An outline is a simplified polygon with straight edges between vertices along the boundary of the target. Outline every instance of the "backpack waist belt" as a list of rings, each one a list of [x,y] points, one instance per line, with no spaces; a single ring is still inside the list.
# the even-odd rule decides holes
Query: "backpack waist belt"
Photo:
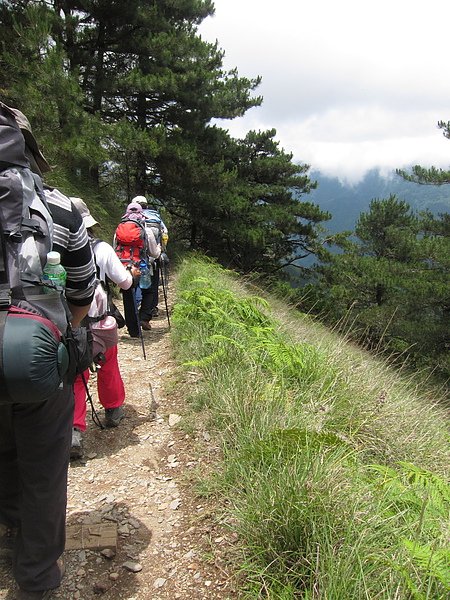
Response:
[[[99,316],[95,317],[86,316],[83,320],[83,323],[88,324],[96,323],[101,321],[106,318],[107,315],[108,317],[108,313],[106,311],[105,313]]]

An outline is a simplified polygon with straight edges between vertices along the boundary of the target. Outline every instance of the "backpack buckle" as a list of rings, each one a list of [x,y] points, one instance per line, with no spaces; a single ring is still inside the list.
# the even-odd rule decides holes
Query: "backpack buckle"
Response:
[[[1,285],[0,288],[0,310],[3,310],[10,307],[11,305],[11,291],[9,287],[10,286]]]

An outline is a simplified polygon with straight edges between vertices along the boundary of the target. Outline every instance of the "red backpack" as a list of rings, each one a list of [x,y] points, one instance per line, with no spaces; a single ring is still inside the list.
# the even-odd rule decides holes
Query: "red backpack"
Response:
[[[114,248],[118,256],[123,264],[139,263],[142,259],[146,259],[146,235],[144,222],[140,222],[136,220],[124,218],[119,224],[116,229],[114,239]]]

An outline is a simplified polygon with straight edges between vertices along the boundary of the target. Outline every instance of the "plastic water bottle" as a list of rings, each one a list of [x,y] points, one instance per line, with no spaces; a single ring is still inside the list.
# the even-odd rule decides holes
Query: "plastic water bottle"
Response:
[[[58,252],[52,251],[47,254],[47,261],[43,271],[43,282],[48,281],[52,283],[56,286],[56,289],[48,287],[44,287],[44,293],[55,293],[56,290],[60,292],[64,290],[66,283],[67,272],[60,263],[60,253]]]
[[[146,261],[142,260],[140,264],[140,274],[139,287],[142,289],[147,289],[151,287],[151,276],[149,268]]]

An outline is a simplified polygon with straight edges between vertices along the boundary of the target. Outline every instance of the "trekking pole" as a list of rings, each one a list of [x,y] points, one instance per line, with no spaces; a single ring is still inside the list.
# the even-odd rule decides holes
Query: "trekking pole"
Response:
[[[166,313],[168,324],[169,330],[171,326],[169,315],[169,311],[167,297],[166,284],[164,270],[164,262],[161,266],[161,260],[159,259],[160,274],[163,291],[164,299],[165,303]]]
[[[167,294],[169,291],[169,262],[165,260],[163,262],[164,277],[165,277],[166,288]]]
[[[91,416],[94,423],[96,425],[101,429],[105,428],[100,420],[99,416],[95,409],[93,402],[92,397],[90,393],[86,379],[84,375],[84,371],[80,374],[86,393],[88,401],[89,400],[91,407]]]
[[[166,286],[166,290],[168,296],[169,293],[169,287],[170,277],[169,266],[167,262],[165,262],[164,265],[165,280]]]
[[[138,311],[135,289],[136,288],[132,287],[132,292],[134,309],[138,328],[139,337],[141,341],[141,343],[143,355],[144,360],[146,360],[146,354],[144,340],[141,326]]]

